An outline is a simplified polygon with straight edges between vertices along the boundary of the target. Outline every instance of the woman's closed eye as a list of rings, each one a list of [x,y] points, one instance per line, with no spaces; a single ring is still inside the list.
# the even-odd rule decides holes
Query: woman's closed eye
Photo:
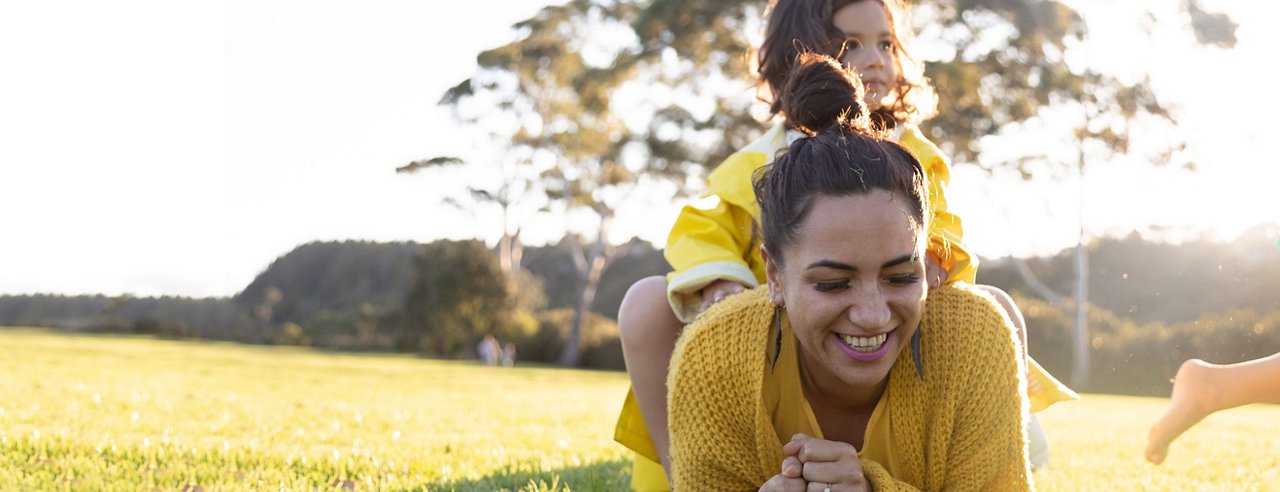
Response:
[[[848,288],[850,284],[849,280],[836,280],[832,281],[817,281],[814,285],[815,290],[822,292],[833,292],[842,290]]]
[[[891,276],[888,280],[891,285],[896,285],[898,286],[915,284],[921,282],[923,276],[917,273],[913,273],[911,274]]]
[[[834,292],[843,290],[850,287],[850,281],[846,279],[840,279],[842,280],[814,281],[814,289],[820,292]],[[885,281],[892,286],[902,286],[911,285],[919,283],[923,280],[923,276],[918,273],[911,273],[886,277]]]

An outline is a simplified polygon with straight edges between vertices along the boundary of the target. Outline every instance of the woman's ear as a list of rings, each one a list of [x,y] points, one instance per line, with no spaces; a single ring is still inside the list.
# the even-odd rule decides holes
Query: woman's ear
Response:
[[[767,249],[761,246],[761,255],[765,265],[766,281],[770,291],[770,298],[772,303],[776,306],[785,307],[785,298],[783,294],[782,277],[780,269],[774,259],[769,253]]]

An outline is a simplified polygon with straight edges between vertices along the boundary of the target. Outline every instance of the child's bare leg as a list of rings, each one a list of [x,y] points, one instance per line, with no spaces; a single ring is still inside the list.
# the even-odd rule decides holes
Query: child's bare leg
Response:
[[[1160,464],[1166,458],[1169,444],[1181,434],[1207,416],[1217,411],[1252,403],[1280,403],[1280,352],[1267,357],[1229,365],[1212,364],[1196,359],[1189,360],[1183,363],[1175,376],[1170,405],[1164,415],[1150,428],[1146,457],[1151,463]]]
[[[1020,310],[1006,292],[997,287],[989,285],[976,285],[992,296],[1004,310],[1010,319],[1017,331],[1023,351],[1022,356],[1024,360],[1027,358],[1027,336],[1024,317]]]
[[[633,284],[624,297],[618,313],[618,326],[626,365],[632,384],[632,389],[655,448],[658,452],[662,466],[669,474],[670,470],[666,398],[667,394],[666,381],[670,361],[678,335],[683,325],[675,316],[667,300],[667,283],[664,277],[656,276],[643,279]]]

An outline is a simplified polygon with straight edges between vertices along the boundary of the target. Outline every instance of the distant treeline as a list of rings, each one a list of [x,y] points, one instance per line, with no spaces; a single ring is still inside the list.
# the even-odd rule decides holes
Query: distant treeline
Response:
[[[0,325],[19,325],[52,327],[72,331],[105,332],[131,332],[182,337],[198,337],[233,340],[233,328],[246,321],[240,309],[228,298],[142,297],[123,296],[111,297],[100,295],[69,296],[57,295],[19,295],[15,296],[0,296]]]
[[[1110,311],[1098,308],[1089,309],[1090,348],[1090,376],[1088,384],[1080,390],[1132,395],[1169,396],[1170,382],[1181,362],[1190,358],[1198,358],[1217,363],[1230,363],[1266,356],[1280,351],[1280,308],[1273,305],[1269,310],[1231,309],[1220,312],[1205,313],[1193,319],[1174,323],[1155,321],[1141,324]],[[1060,307],[1040,300],[1015,294],[1015,300],[1027,318],[1029,352],[1040,364],[1065,382],[1071,373],[1071,344],[1074,327],[1074,311],[1067,313]]]
[[[1136,236],[1096,241],[1089,249],[1089,320],[1091,356],[1089,391],[1168,396],[1171,378],[1182,361],[1193,357],[1220,363],[1236,362],[1280,352],[1280,226],[1257,226],[1230,244],[1196,241],[1175,245],[1147,242]],[[1068,299],[1055,304],[1045,300],[1010,259],[984,262],[977,280],[1001,287],[1012,293],[1027,319],[1030,353],[1051,372],[1063,377],[1070,375],[1072,334],[1074,329],[1074,304]],[[1057,293],[1069,297],[1074,283],[1073,251],[1068,250],[1052,257],[1026,261],[1035,278]]]
[[[520,360],[554,362],[568,336],[577,279],[569,243],[526,249],[523,260],[524,273],[509,275],[499,271],[494,254],[477,241],[439,241],[431,243],[310,242],[275,260],[242,291],[231,298],[210,299],[35,295],[0,297],[0,325],[37,325],[75,331],[107,331],[362,350],[413,351],[448,357],[470,357],[477,341],[487,333],[516,344]],[[1228,245],[1202,240],[1176,245],[1147,242],[1136,236],[1099,240],[1090,246],[1090,289],[1093,380],[1088,390],[1135,394],[1164,394],[1179,361],[1193,356],[1226,363],[1280,351],[1280,247],[1275,226],[1258,227]],[[1046,368],[1063,377],[1070,373],[1072,250],[1052,256],[1025,260],[1023,274],[1011,259],[983,260],[978,281],[1001,287],[1015,295],[1029,322],[1031,352]],[[583,366],[618,369],[624,367],[613,318],[629,284],[640,278],[669,271],[659,249],[638,240],[605,270],[582,338]],[[1032,288],[1027,275],[1068,299],[1045,299],[1046,291]]]
[[[1257,226],[1232,243],[1224,244],[1201,240],[1175,245],[1143,241],[1137,234],[1121,239],[1101,239],[1089,247],[1089,301],[1096,306],[1139,323],[1160,322],[1172,323],[1193,320],[1205,314],[1237,309],[1251,309],[1265,312],[1280,309],[1280,226]],[[1026,260],[1037,278],[1058,293],[1070,296],[1074,283],[1073,250],[1065,250],[1056,256]],[[1009,259],[984,261],[979,270],[978,281],[1030,296],[1036,296]]]
[[[570,246],[566,243],[526,249],[523,264],[529,278],[523,285],[500,286],[520,291],[525,326],[465,327],[450,340],[424,338],[435,331],[421,327],[431,316],[420,308],[445,294],[467,290],[458,283],[470,278],[472,288],[497,272],[457,270],[461,266],[496,268],[490,251],[477,241],[438,241],[434,243],[345,241],[305,243],[275,260],[243,290],[230,298],[212,298],[34,295],[0,296],[0,325],[45,326],[69,331],[137,333],[175,337],[194,337],[245,342],[308,345],[339,349],[420,351],[448,357],[468,357],[476,339],[491,331],[517,343],[521,360],[554,362],[568,332],[577,283]],[[623,257],[616,259],[604,272],[592,315],[583,334],[584,366],[621,369],[623,365],[612,319],[628,286],[637,279],[669,270],[660,252],[647,243],[637,240]],[[443,285],[422,285],[428,278]]]

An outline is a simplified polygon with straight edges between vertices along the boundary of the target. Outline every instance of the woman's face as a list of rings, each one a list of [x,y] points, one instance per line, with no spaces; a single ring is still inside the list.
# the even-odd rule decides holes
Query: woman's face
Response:
[[[797,230],[797,238],[782,250],[786,266],[780,267],[766,254],[766,270],[773,302],[783,306],[800,345],[800,364],[820,391],[866,393],[882,384],[900,353],[919,326],[925,297],[923,244],[911,218],[909,203],[884,190],[877,190],[864,195],[818,197]]]
[[[835,13],[832,20],[834,26],[845,34],[845,50],[841,60],[845,65],[854,69],[860,76],[865,88],[866,102],[871,110],[878,109],[885,98],[895,86],[898,75],[894,59],[896,47],[885,8],[878,0],[860,0],[840,8]]]

